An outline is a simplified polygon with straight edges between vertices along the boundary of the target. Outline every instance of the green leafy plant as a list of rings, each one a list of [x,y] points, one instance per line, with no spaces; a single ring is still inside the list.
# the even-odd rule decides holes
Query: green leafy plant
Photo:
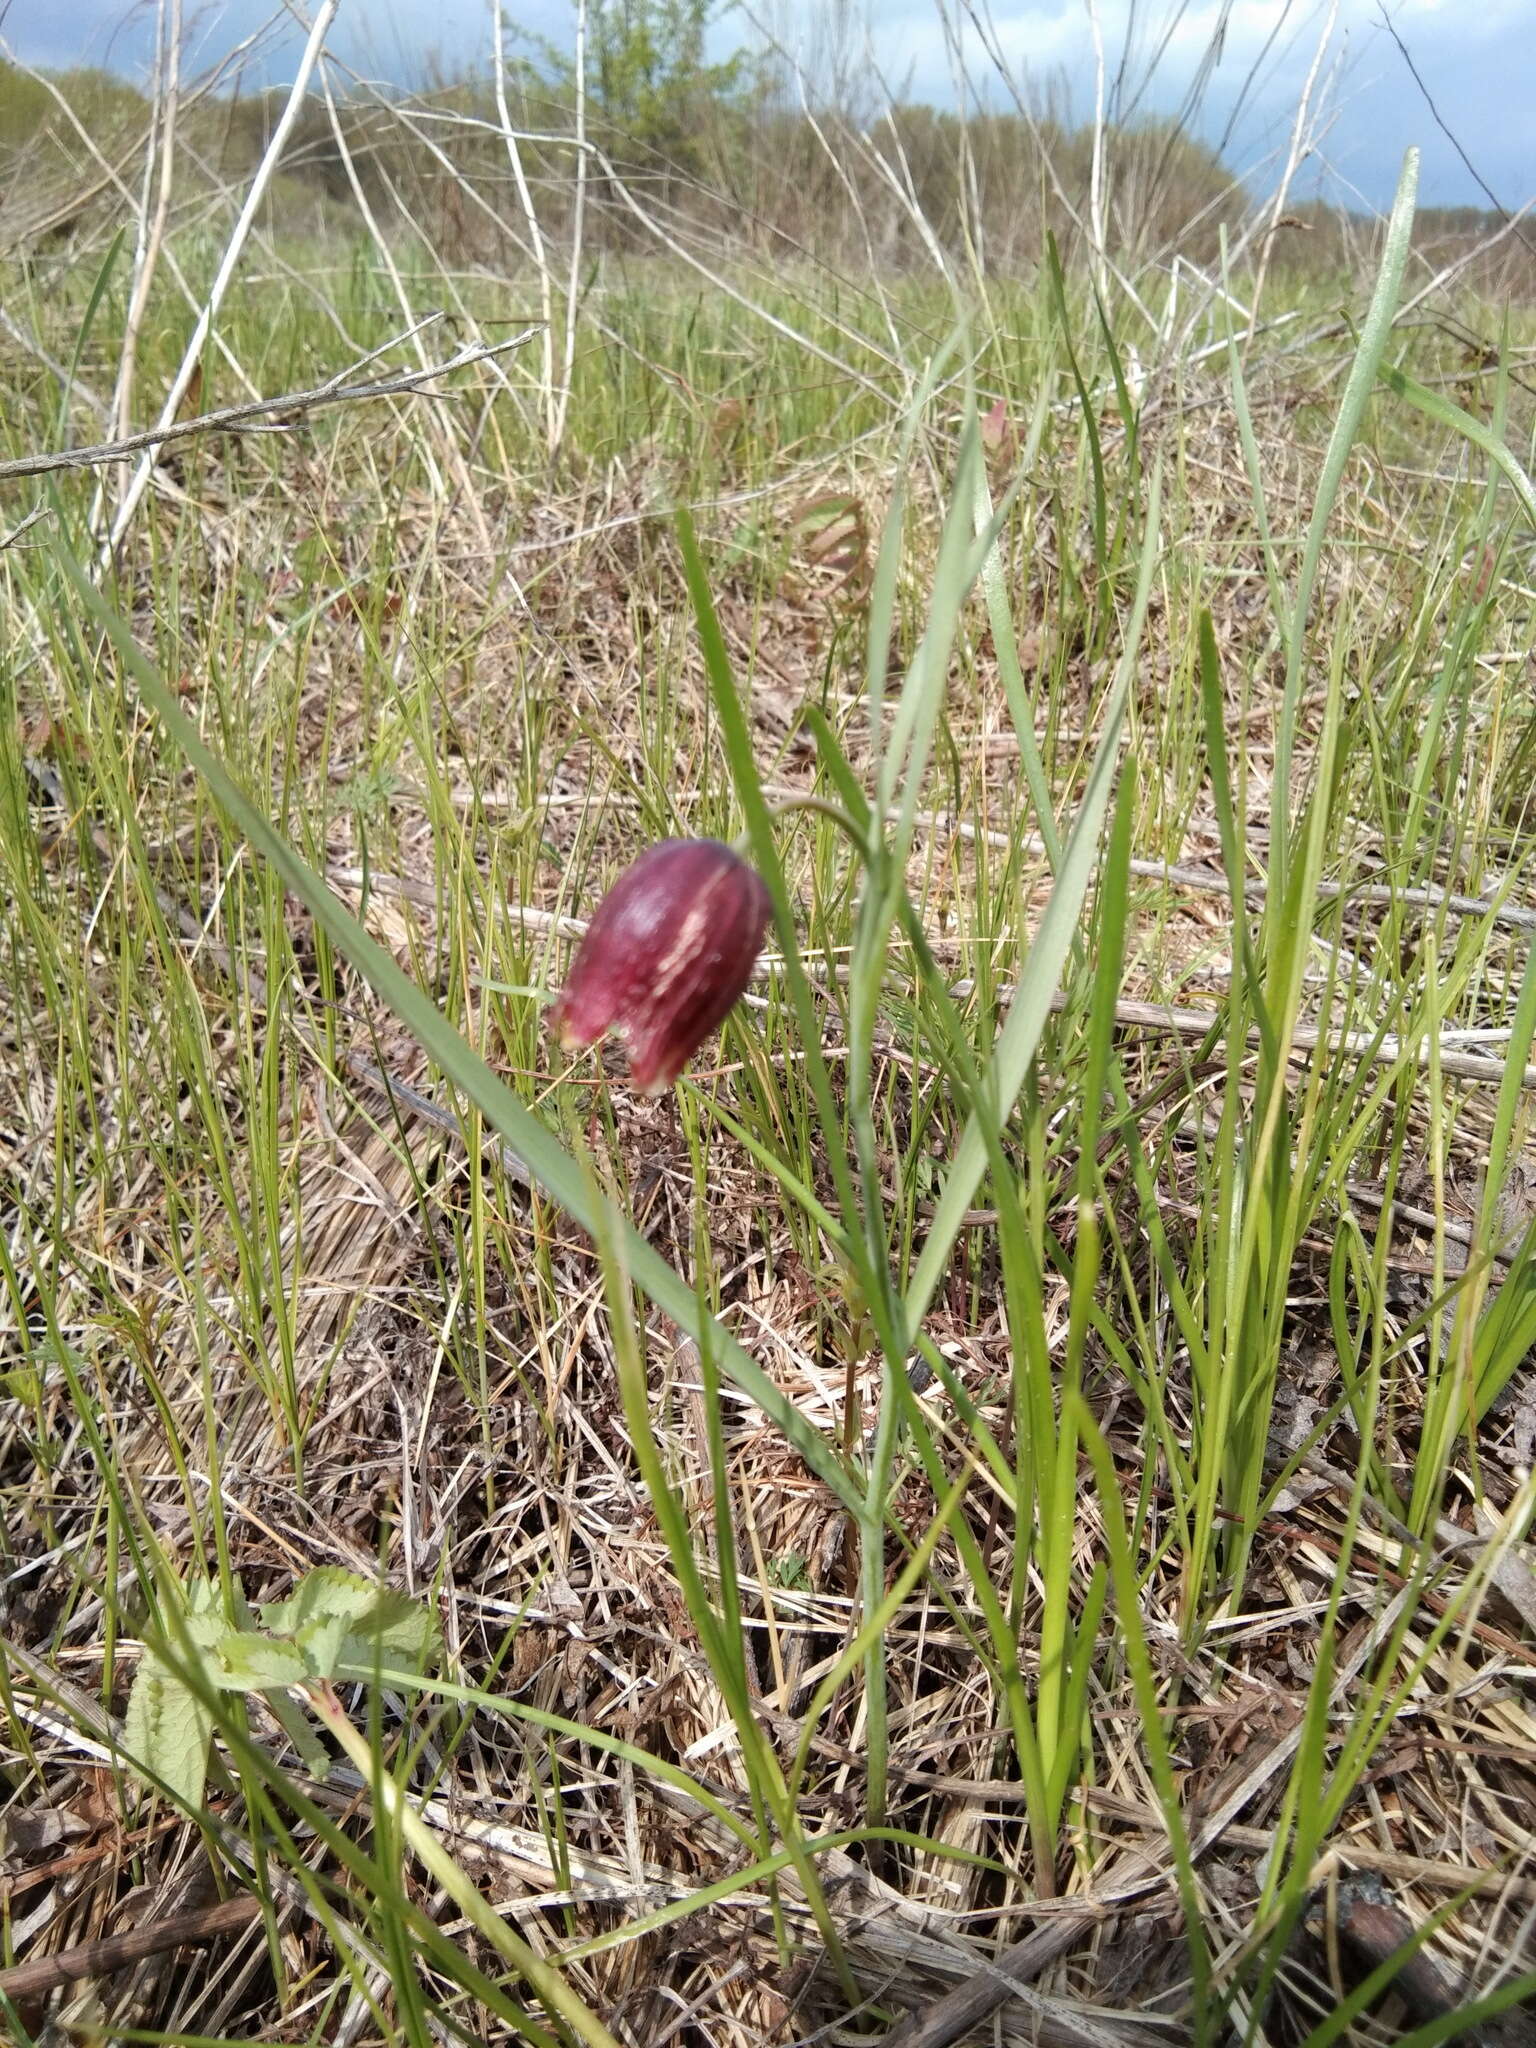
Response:
[[[293,1693],[336,1680],[366,1680],[385,1667],[423,1672],[435,1658],[439,1633],[436,1619],[422,1603],[393,1589],[380,1587],[337,1567],[320,1567],[306,1574],[288,1599],[249,1606],[236,1579],[227,1602],[216,1581],[196,1576],[167,1590],[163,1639],[158,1646],[146,1643],[127,1704],[123,1747],[138,1769],[189,1805],[198,1804],[205,1784],[214,1715],[211,1693],[260,1694],[313,1774],[323,1778],[329,1760]]]

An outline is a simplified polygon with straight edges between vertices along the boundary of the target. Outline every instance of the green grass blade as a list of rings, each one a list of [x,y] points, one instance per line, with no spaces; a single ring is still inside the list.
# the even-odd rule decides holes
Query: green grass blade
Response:
[[[83,607],[96,616],[134,680],[186,758],[205,780],[220,804],[338,947],[418,1039],[448,1079],[479,1109],[550,1197],[594,1237],[601,1228],[622,1244],[630,1272],[651,1298],[697,1340],[701,1334],[695,1290],[661,1258],[613,1202],[593,1190],[574,1160],[442,1015],[431,1000],[344,907],[326,884],[266,819],[206,744],[155,667],[140,651],[124,621],[95,592],[71,557],[60,552],[59,560]],[[852,1509],[862,1505],[859,1490],[821,1435],[804,1419],[733,1336],[721,1329],[716,1336],[722,1367],[734,1384],[763,1410],[837,1496]]]
[[[1492,428],[1438,392],[1428,389],[1404,372],[1392,366],[1383,366],[1379,374],[1387,387],[1438,424],[1452,430],[1486,454],[1510,483],[1530,524],[1536,528],[1536,485],[1501,437]]]
[[[1057,983],[1068,958],[1096,865],[1099,839],[1119,760],[1119,736],[1136,663],[1159,550],[1160,470],[1154,467],[1149,482],[1145,531],[1136,591],[1117,673],[1108,700],[1096,755],[1049,900],[1021,973],[1020,985],[994,1050],[989,1084],[994,1114],[1005,1119],[1019,1095],[1048,1018]],[[949,1170],[930,1230],[906,1292],[905,1309],[909,1328],[916,1328],[933,1297],[987,1166],[987,1146],[972,1112]]]
[[[1296,732],[1304,686],[1304,662],[1311,607],[1327,531],[1348,460],[1376,382],[1378,368],[1389,339],[1410,251],[1419,162],[1419,151],[1410,148],[1406,155],[1385,239],[1376,286],[1322,464],[1290,621],[1283,699],[1277,727],[1273,786],[1278,795],[1272,828],[1272,882],[1282,890],[1289,871],[1288,849],[1289,813],[1284,794],[1289,791]]]

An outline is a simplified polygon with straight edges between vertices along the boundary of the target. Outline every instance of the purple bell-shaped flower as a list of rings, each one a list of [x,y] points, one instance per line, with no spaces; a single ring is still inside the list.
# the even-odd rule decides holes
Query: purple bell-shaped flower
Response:
[[[768,890],[756,871],[727,846],[711,839],[668,840],[652,846],[625,871],[602,900],[579,947],[569,978],[549,1011],[549,1026],[563,1049],[591,1047],[612,1028],[625,1040],[633,1082],[645,1095],[664,1092],[745,991],[772,911]]]

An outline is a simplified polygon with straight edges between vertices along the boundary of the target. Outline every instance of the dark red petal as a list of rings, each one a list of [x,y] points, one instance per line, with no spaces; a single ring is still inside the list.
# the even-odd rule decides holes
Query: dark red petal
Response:
[[[726,846],[710,840],[662,841],[640,857],[605,896],[586,933],[567,984],[550,1011],[550,1025],[565,1047],[589,1045],[614,1027],[626,1038],[635,1084],[647,1093],[670,1087],[701,1043],[718,1026],[746,988],[772,907],[767,890],[757,873]]]

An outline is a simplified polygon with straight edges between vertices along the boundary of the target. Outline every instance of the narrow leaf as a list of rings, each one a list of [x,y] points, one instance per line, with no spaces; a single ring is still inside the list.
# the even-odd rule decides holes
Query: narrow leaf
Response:
[[[1096,755],[1047,907],[1020,975],[1020,984],[993,1053],[987,1113],[1002,1119],[1010,1114],[1035,1055],[1092,880],[1100,834],[1114,782],[1121,726],[1132,680],[1157,557],[1161,485],[1160,469],[1154,469],[1149,482],[1145,536],[1134,604]],[[906,1294],[907,1327],[915,1330],[935,1292],[987,1165],[987,1144],[973,1110],[956,1151],[932,1225]]]
[[[584,1178],[557,1139],[512,1092],[383,947],[366,930],[243,791],[205,741],[157,670],[139,649],[126,622],[101,598],[70,554],[59,548],[57,558],[83,606],[97,618],[144,696],[190,764],[202,775],[218,802],[294,894],[307,905],[319,926],[414,1034],[449,1080],[471,1101],[553,1201],[593,1236],[602,1212],[606,1233],[619,1235],[632,1276],[658,1306],[697,1341],[702,1336],[696,1291],[659,1255],[626,1214]],[[822,1435],[794,1406],[738,1341],[718,1325],[711,1334],[726,1375],[781,1431],[809,1466],[850,1510],[861,1506],[860,1491]]]

